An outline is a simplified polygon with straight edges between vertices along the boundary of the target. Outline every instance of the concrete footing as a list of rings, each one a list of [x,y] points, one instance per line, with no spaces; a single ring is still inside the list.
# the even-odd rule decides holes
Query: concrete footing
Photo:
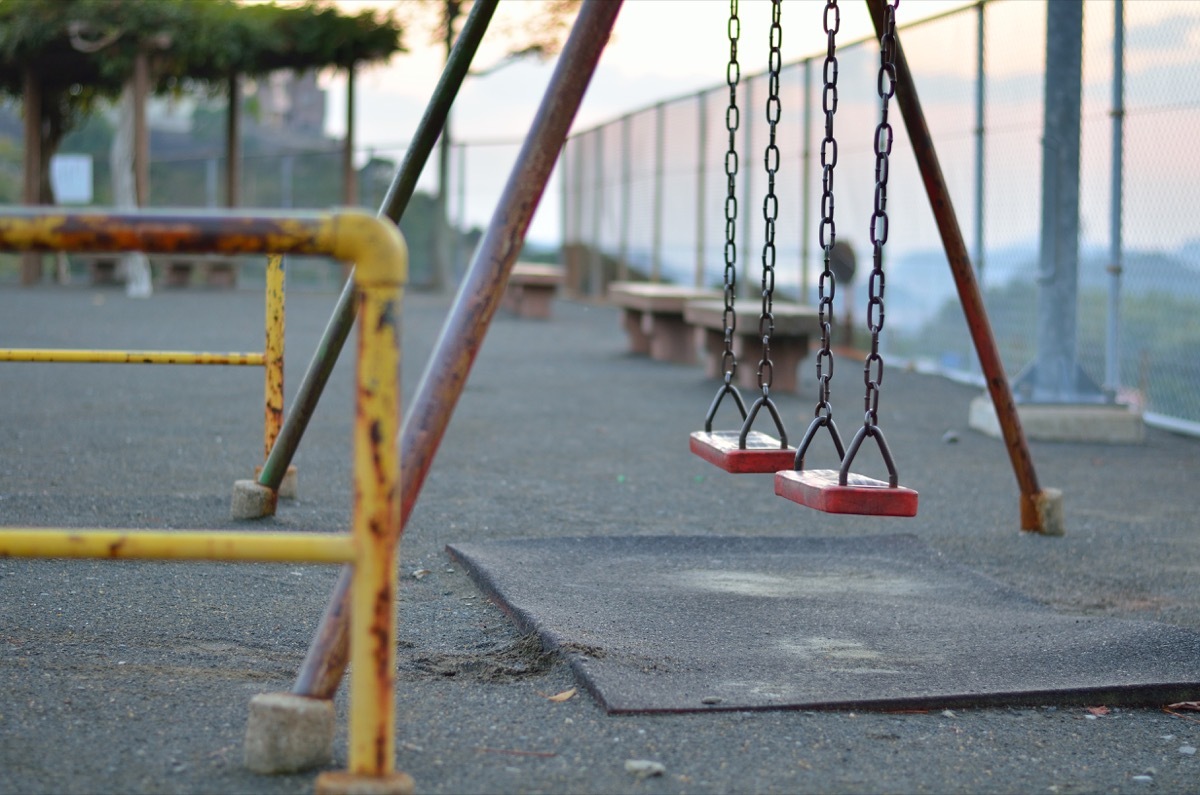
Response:
[[[295,465],[289,465],[281,482],[277,494],[278,499],[297,499],[297,470]],[[263,466],[256,466],[254,472],[256,481],[261,477]]]
[[[234,485],[231,503],[231,517],[236,520],[261,518],[275,514],[277,497],[275,492],[253,480],[236,480]]]
[[[305,697],[289,693],[265,693],[256,696],[251,700],[244,745],[244,765],[255,773],[270,774],[291,773],[328,765],[332,760],[335,723],[335,713],[332,701]]]
[[[414,780],[408,774],[399,772],[377,777],[367,776],[341,771],[323,772],[317,777],[314,788],[316,795],[413,795],[415,788]]]
[[[1018,413],[1025,437],[1029,440],[1126,444],[1138,444],[1144,440],[1145,428],[1141,413],[1127,406],[1116,404],[1018,404]],[[1001,428],[989,396],[984,394],[971,401],[969,412],[969,427],[996,438],[1002,438]]]

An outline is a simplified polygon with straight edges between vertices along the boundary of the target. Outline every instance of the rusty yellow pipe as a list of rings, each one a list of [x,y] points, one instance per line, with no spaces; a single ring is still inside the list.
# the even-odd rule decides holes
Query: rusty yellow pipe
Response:
[[[216,561],[337,563],[355,561],[357,544],[346,534],[186,531],[140,531],[128,530],[5,528],[0,534],[0,557],[45,558],[94,558],[160,560],[212,560]]]
[[[115,215],[100,213],[65,215],[37,210],[16,210],[0,218],[0,250],[203,251],[226,254],[251,253],[322,253],[356,263],[355,282],[361,307],[354,454],[354,498],[351,536],[325,536],[293,534],[22,529],[0,532],[0,556],[143,558],[246,560],[321,560],[354,562],[351,652],[355,674],[351,683],[349,776],[379,778],[393,773],[395,725],[394,704],[396,561],[400,514],[400,463],[395,443],[399,425],[399,320],[402,286],[407,277],[407,249],[395,225],[356,210],[318,217]]]
[[[400,460],[396,444],[400,415],[399,380],[400,346],[399,312],[407,255],[396,227],[366,216],[339,219],[335,255],[355,262],[354,276],[359,305],[356,418],[354,432],[354,498],[352,530],[359,546],[352,591],[351,652],[355,674],[351,678],[349,770],[350,775],[387,776],[394,770],[394,740],[395,600],[398,587],[398,563],[396,557],[400,511]]]
[[[0,349],[0,362],[83,363],[158,364],[221,365],[263,366],[266,361],[263,353],[224,353],[157,351],[84,350],[76,349]]]
[[[272,254],[268,259],[266,272],[265,321],[265,348],[264,353],[265,379],[264,458],[269,455],[282,426],[284,407],[284,365],[285,287],[282,255]]]

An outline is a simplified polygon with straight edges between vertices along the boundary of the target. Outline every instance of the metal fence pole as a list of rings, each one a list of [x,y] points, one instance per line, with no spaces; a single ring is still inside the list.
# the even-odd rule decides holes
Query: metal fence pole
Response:
[[[594,139],[594,161],[591,222],[592,226],[592,241],[590,255],[590,281],[594,287],[593,292],[597,295],[602,295],[606,292],[603,265],[601,224],[604,196],[603,141],[604,126],[595,129],[591,134]]]
[[[811,240],[811,174],[812,152],[812,59],[805,59],[804,64],[804,85],[802,141],[801,220],[800,284],[798,300],[803,303],[807,303],[809,299],[809,264]]]
[[[655,108],[655,151],[653,209],[651,282],[661,282],[662,274],[662,242],[664,207],[665,111],[665,103],[659,103]]]
[[[703,288],[705,278],[706,200],[707,124],[706,101],[706,92],[701,92],[697,94],[698,112],[698,142],[696,208],[696,253],[694,287]]]
[[[1047,4],[1042,185],[1041,243],[1037,313],[1037,351],[1034,364],[1017,382],[1017,394],[1033,402],[1060,403],[1096,400],[1100,389],[1086,382],[1077,362],[1077,332],[1080,147],[1083,14],[1082,0]]]
[[[974,178],[974,236],[973,257],[979,283],[984,286],[985,250],[985,92],[986,85],[985,42],[985,2],[980,2],[977,6],[977,40],[976,63]]]
[[[1110,263],[1108,267],[1109,278],[1104,389],[1110,398],[1115,398],[1121,382],[1119,358],[1120,336],[1120,295],[1123,264],[1122,219],[1123,199],[1123,138],[1124,104],[1124,29],[1123,0],[1115,0],[1114,11],[1112,105],[1112,147],[1110,209]]]
[[[741,243],[739,247],[743,262],[749,262],[747,255],[751,250],[750,239],[753,212],[750,212],[754,169],[747,167],[739,169],[739,175],[742,179],[743,194],[740,211],[742,223]],[[739,162],[747,164],[757,162],[751,157],[753,148],[754,92],[755,81],[751,78],[745,81],[743,109],[747,112],[741,113],[741,123],[744,130],[744,148]],[[739,281],[745,294],[750,297],[755,295],[755,281],[743,276]],[[748,275],[748,270],[744,264],[742,268],[744,274]]]
[[[621,119],[621,148],[622,176],[619,256],[618,271],[618,279],[623,280],[627,279],[629,275],[628,263],[629,249],[629,238],[631,214],[631,187],[632,177],[631,154],[632,150],[631,135],[632,117],[628,114]]]

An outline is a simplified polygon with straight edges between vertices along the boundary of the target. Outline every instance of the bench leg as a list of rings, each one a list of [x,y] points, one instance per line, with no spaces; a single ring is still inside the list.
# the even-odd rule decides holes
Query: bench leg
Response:
[[[697,328],[697,334],[702,337],[702,346],[705,353],[704,359],[705,377],[721,379],[724,375],[723,364],[725,348],[724,337],[724,332],[708,328]]]
[[[520,292],[517,301],[517,313],[520,317],[535,319],[550,319],[552,301],[557,289],[553,286],[524,285],[518,288]]]
[[[637,355],[648,355],[650,351],[650,338],[643,329],[642,314],[639,310],[624,309],[622,313],[622,326],[629,337],[630,352]]]
[[[771,357],[773,368],[772,391],[795,393],[799,391],[798,369],[808,352],[808,338],[773,339],[771,346]],[[741,350],[738,351],[738,381],[740,388],[758,390],[758,364],[761,358],[761,339],[756,336],[739,338]]]
[[[643,317],[643,328],[650,338],[650,357],[656,360],[685,364],[695,363],[695,351],[693,327],[682,319],[682,315],[654,313],[646,313]]]

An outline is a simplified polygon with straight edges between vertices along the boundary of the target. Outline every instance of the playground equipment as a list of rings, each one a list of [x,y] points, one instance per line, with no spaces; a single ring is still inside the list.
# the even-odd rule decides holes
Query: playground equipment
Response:
[[[399,313],[408,256],[396,226],[357,212],[316,215],[111,215],[95,213],[65,215],[38,210],[13,210],[0,216],[0,250],[210,252],[228,255],[255,253],[323,254],[356,262],[354,290],[360,316],[354,437],[354,498],[350,534],[306,534],[247,532],[102,530],[11,528],[0,530],[0,556],[135,559],[353,563],[350,654],[356,663],[350,689],[350,750],[348,771],[323,773],[318,779],[317,791],[412,792],[412,778],[394,771],[395,598],[397,587],[397,538],[388,530],[398,525],[400,463],[392,444],[399,425]]]
[[[736,324],[736,246],[735,233],[737,206],[735,192],[737,167],[736,136],[739,118],[736,90],[740,74],[737,53],[740,25],[737,0],[731,0],[728,27],[730,59],[726,70],[731,100],[726,115],[729,143],[725,163],[728,185],[725,207],[726,231],[724,280],[724,352],[722,362],[725,377],[706,415],[704,431],[692,433],[688,442],[691,451],[726,471],[740,473],[763,473],[779,471],[794,461],[794,450],[788,446],[786,430],[770,394],[773,372],[770,345],[774,322],[772,312],[775,254],[775,225],[778,215],[778,202],[775,193],[775,179],[780,157],[776,141],[776,128],[780,117],[779,76],[781,65],[781,0],[773,0],[769,58],[769,95],[766,106],[769,129],[769,141],[764,158],[769,183],[763,206],[766,233],[762,259],[762,303],[758,326],[763,348],[757,374],[760,395],[748,410],[734,382],[738,362],[733,347]],[[744,421],[737,431],[712,431],[713,421],[722,400],[730,395]],[[775,423],[779,438],[752,429],[755,418],[764,406]]]
[[[885,30],[880,37],[880,65],[877,82],[882,112],[875,133],[876,180],[873,212],[870,223],[870,238],[873,248],[873,267],[869,279],[868,328],[871,334],[871,346],[864,365],[865,415],[863,424],[845,450],[835,424],[828,394],[834,364],[829,348],[829,321],[823,316],[826,309],[825,282],[829,281],[828,307],[831,311],[834,286],[830,260],[835,235],[832,187],[837,142],[832,136],[837,74],[835,41],[838,19],[836,0],[830,0],[825,7],[825,29],[829,39],[824,71],[826,96],[832,95],[832,102],[825,100],[826,136],[822,143],[823,189],[820,234],[824,252],[824,270],[821,277],[822,348],[816,360],[820,394],[815,416],[795,454],[794,469],[776,473],[775,493],[798,503],[825,512],[897,516],[916,516],[918,492],[899,486],[896,466],[879,424],[878,409],[884,362],[879,352],[879,336],[884,324],[884,297],[885,277],[881,259],[889,231],[886,208],[889,158],[894,136],[888,117],[889,101],[896,93],[896,52],[895,13],[898,2],[886,6]],[[839,470],[804,470],[806,452],[819,429],[827,428],[840,460]],[[890,475],[887,482],[849,472],[854,460],[866,438],[874,439]],[[832,156],[828,156],[827,146],[832,142]],[[830,26],[830,9],[834,15]]]
[[[520,244],[621,6],[614,0],[585,0],[492,220],[450,312],[399,435],[400,458],[406,465],[395,473],[399,484],[399,507],[372,540],[393,553],[460,395],[519,251]],[[1046,534],[1062,534],[1061,496],[1038,485],[957,223],[897,38],[896,43],[896,94],[938,222],[1021,490],[1021,527]],[[363,571],[345,566],[291,692],[302,699],[332,700],[351,656],[359,653],[358,624],[367,610],[352,608]],[[266,490],[277,490],[354,320],[355,291],[347,285],[257,484]],[[494,0],[481,0],[474,5],[432,102],[381,214],[394,219],[401,213],[429,150],[447,110],[495,5]],[[881,36],[884,18],[879,0],[867,0]],[[339,560],[350,560],[350,552],[341,543],[322,542],[341,550]],[[387,758],[391,735],[379,735],[379,747]],[[371,442],[389,444],[392,438],[381,432]],[[391,691],[376,704],[390,706]],[[380,452],[379,461],[392,458]]]
[[[268,455],[282,427],[284,415],[284,358],[285,294],[282,255],[269,256],[266,269],[265,310],[265,347],[263,352],[237,353],[211,353],[205,352],[42,349],[0,349],[0,362],[78,363],[205,365],[256,366],[264,368],[264,458]],[[287,477],[281,485],[280,492],[283,496],[295,496],[295,467],[289,467]]]

